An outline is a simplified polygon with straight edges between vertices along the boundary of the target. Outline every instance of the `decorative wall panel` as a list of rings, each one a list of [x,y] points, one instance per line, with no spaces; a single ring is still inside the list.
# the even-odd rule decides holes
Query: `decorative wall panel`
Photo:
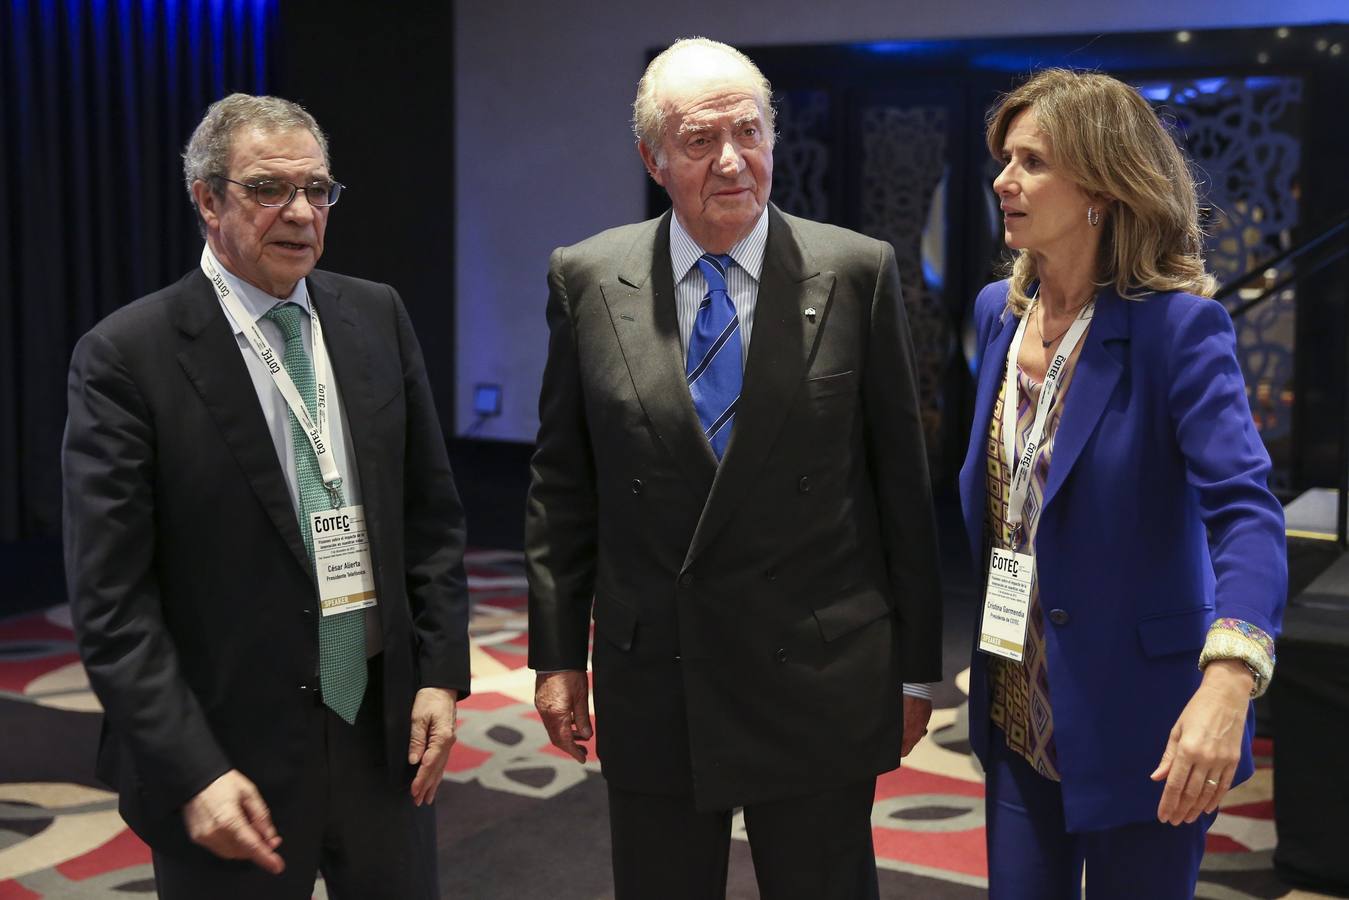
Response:
[[[861,108],[860,231],[894,245],[917,358],[921,409],[930,454],[939,446],[943,421],[942,378],[952,352],[954,331],[941,294],[945,278],[944,188],[948,172],[948,109],[937,105],[872,105]]]
[[[777,139],[774,149],[774,171],[772,200],[780,209],[793,215],[820,221],[831,221],[831,207],[829,195],[831,118],[829,93],[823,90],[776,91],[774,101],[777,112]]]
[[[1142,83],[1139,89],[1175,126],[1195,164],[1205,215],[1206,253],[1209,269],[1221,282],[1240,276],[1291,245],[1292,231],[1299,221],[1303,82],[1301,78],[1259,76]],[[1293,359],[1295,351],[1296,290],[1289,288],[1235,319],[1239,355],[1255,420],[1274,459],[1277,476],[1287,469],[1293,402]],[[1228,298],[1229,308],[1236,308],[1245,298],[1240,295]],[[1250,297],[1259,290],[1241,292]]]

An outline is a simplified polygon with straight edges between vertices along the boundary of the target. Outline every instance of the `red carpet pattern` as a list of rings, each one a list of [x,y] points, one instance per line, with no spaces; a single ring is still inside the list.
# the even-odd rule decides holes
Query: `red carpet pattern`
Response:
[[[474,603],[472,626],[475,694],[461,705],[459,738],[437,806],[443,848],[442,883],[446,896],[596,900],[607,896],[607,825],[602,821],[603,791],[597,760],[582,767],[551,747],[532,705],[533,674],[526,667],[526,601],[520,554],[477,551],[468,564]],[[115,796],[91,777],[100,710],[80,667],[66,608],[54,608],[0,622],[0,900],[127,898],[154,895],[148,849],[120,822]],[[968,750],[964,702],[935,710],[931,738],[920,745],[902,769],[880,778],[873,820],[883,896],[951,898],[984,896],[986,881],[981,777]],[[1258,775],[1234,792],[1210,834],[1199,896],[1227,900],[1286,896],[1269,868],[1274,841],[1269,742],[1262,742]],[[754,897],[748,858],[741,844],[733,855],[730,897]],[[556,854],[579,875],[547,882],[532,875],[532,860],[548,860]],[[964,692],[964,672],[954,678]],[[314,896],[326,897],[320,881]]]

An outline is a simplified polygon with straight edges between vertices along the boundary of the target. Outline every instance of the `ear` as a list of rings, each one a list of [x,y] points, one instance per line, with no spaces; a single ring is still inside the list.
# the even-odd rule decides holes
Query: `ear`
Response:
[[[638,145],[639,153],[646,169],[651,178],[659,185],[664,187],[663,174],[663,169],[658,165],[655,153],[647,146],[645,142],[639,140]]]
[[[220,206],[223,199],[212,190],[207,182],[198,178],[192,185],[192,194],[198,209],[209,230],[218,230],[221,215]]]

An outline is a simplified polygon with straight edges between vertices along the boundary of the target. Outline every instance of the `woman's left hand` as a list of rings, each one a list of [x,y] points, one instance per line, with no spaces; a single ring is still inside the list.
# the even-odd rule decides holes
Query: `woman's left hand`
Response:
[[[1153,781],[1167,780],[1157,813],[1159,820],[1174,825],[1194,822],[1200,814],[1214,812],[1230,787],[1239,761],[1253,681],[1252,673],[1239,660],[1214,660],[1206,666],[1201,684],[1182,712],[1171,732],[1159,766],[1150,776]]]

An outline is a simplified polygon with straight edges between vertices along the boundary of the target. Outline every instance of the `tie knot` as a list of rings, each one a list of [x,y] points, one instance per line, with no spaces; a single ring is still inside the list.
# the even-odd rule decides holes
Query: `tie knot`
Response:
[[[698,259],[697,263],[708,284],[709,291],[717,290],[722,291],[727,291],[727,274],[733,261],[729,255],[704,254]]]
[[[296,304],[288,302],[283,302],[277,304],[265,313],[263,317],[278,325],[286,341],[290,342],[301,338],[301,328],[302,312]]]

